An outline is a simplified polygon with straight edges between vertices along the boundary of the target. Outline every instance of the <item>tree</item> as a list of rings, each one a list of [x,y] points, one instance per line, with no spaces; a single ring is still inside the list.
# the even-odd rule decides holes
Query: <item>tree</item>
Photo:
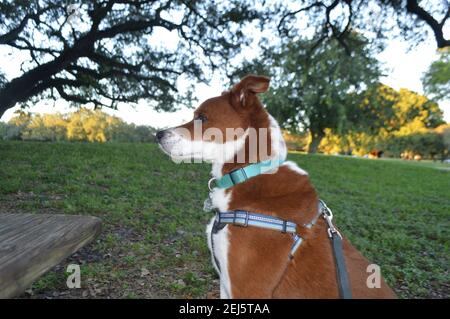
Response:
[[[399,89],[397,99],[394,105],[395,120],[389,124],[397,131],[396,135],[405,135],[422,131],[432,128],[435,128],[444,123],[443,118],[443,111],[440,109],[438,104],[424,96],[416,93],[407,89]]]
[[[94,111],[84,108],[80,108],[77,112],[71,113],[67,120],[67,136],[69,140],[81,141],[86,140],[90,142],[104,142],[111,139],[111,129],[122,122],[118,117],[111,116],[99,110],[94,110]]]
[[[450,39],[446,38],[444,32],[450,12],[450,7],[448,1],[392,0],[378,0],[374,1],[358,0],[333,0],[326,1],[304,0],[297,2],[295,8],[290,4],[286,6],[285,1],[280,1],[269,14],[273,15],[279,15],[280,19],[271,19],[276,21],[279,32],[284,36],[296,36],[300,30],[313,26],[314,30],[317,35],[316,45],[333,36],[350,54],[352,48],[349,36],[352,30],[358,30],[367,34],[371,34],[378,39],[382,39],[392,36],[400,35],[416,44],[428,37],[428,31],[432,31],[438,48],[450,47]]]
[[[336,39],[329,39],[320,46],[314,48],[315,40],[300,40],[283,45],[279,49],[275,48],[268,52],[263,60],[271,66],[272,74],[272,89],[264,98],[270,112],[279,120],[282,127],[292,131],[308,131],[311,135],[311,142],[308,149],[309,152],[316,152],[327,128],[335,132],[342,132],[357,124],[351,122],[358,120],[352,114],[364,98],[364,92],[367,88],[377,84],[380,73],[378,63],[370,54],[370,49],[366,40],[355,33],[352,39],[353,53],[349,56]]]
[[[349,131],[339,135],[329,130],[320,146],[320,150],[329,153],[350,153],[358,155],[364,155],[375,149],[381,149],[389,156],[399,156],[403,152],[408,151],[432,158],[439,154],[443,155],[446,126],[443,123],[443,113],[437,103],[424,96],[406,89],[395,90],[385,85],[380,84],[367,91],[363,100],[356,110],[350,112],[351,116],[360,117],[365,120],[359,122],[359,126],[355,125]],[[366,127],[364,130],[361,125]]]
[[[91,110],[81,107],[75,112],[64,114],[59,113],[53,114],[34,114],[18,111],[14,117],[7,123],[0,122],[0,139],[34,140],[43,141],[77,141],[100,142],[112,141],[125,142],[154,142],[155,129],[147,126],[137,126],[133,124],[129,124],[117,117],[108,114],[100,110]]]
[[[116,108],[119,102],[136,102],[142,99],[149,100],[156,109],[172,110],[177,101],[181,101],[181,92],[177,92],[176,82],[182,75],[189,79],[205,80],[205,66],[214,70],[239,51],[240,45],[244,43],[239,26],[257,16],[248,4],[235,0],[224,4],[219,1],[195,1],[173,0],[150,1],[146,0],[127,1],[121,0],[87,1],[80,5],[64,1],[37,0],[27,1],[6,1],[0,0],[0,45],[12,48],[17,52],[27,52],[30,60],[22,65],[22,75],[9,81],[0,71],[0,116],[8,109],[19,103],[31,103],[40,98],[64,99],[78,105],[89,104]],[[155,37],[157,33],[162,37],[178,36],[178,45],[174,48],[164,47],[157,43]]]
[[[450,99],[450,52],[443,52],[438,60],[433,62],[422,78],[423,85],[426,93],[430,95],[437,100],[441,100]]]
[[[447,158],[450,154],[450,123],[446,123],[448,124],[443,124],[438,127],[435,129],[436,133],[440,135],[442,138],[442,142],[444,147],[443,158],[443,159]]]
[[[36,114],[32,117],[26,128],[21,135],[21,139],[26,140],[55,141],[61,141],[65,139],[66,135],[66,127],[67,123],[63,118],[61,114],[57,113],[58,114],[43,114],[45,115]]]

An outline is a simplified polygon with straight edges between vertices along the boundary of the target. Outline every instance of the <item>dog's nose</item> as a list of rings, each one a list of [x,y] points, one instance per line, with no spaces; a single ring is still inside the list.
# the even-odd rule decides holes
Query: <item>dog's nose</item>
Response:
[[[165,133],[165,132],[163,129],[162,131],[158,131],[156,134],[156,139],[158,142],[164,137]]]

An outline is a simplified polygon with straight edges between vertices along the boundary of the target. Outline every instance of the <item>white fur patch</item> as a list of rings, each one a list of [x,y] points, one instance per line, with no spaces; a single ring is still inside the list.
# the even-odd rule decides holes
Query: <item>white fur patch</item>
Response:
[[[215,162],[212,163],[211,176],[215,178],[219,178],[222,177],[222,173],[223,165],[225,163],[219,162],[215,163]]]
[[[215,234],[211,235],[215,217],[213,217],[207,227],[206,232],[208,240],[208,246],[211,252],[211,256],[213,264],[220,277],[220,297],[223,299],[227,299],[232,297],[231,292],[231,282],[229,277],[228,266],[229,243],[228,226],[226,226]],[[227,211],[229,207],[229,203],[231,199],[231,192],[226,193],[225,189],[214,188],[210,194],[213,206],[222,211]],[[220,265],[217,268],[215,257]],[[222,165],[218,165],[221,171]],[[214,244],[210,243],[213,239]],[[215,249],[212,249],[213,245]]]
[[[291,170],[301,175],[308,175],[308,172],[307,172],[298,166],[295,162],[291,161],[287,161],[283,163],[282,166],[286,166],[287,167]]]
[[[271,145],[272,151],[275,157],[277,157],[281,159],[286,159],[287,155],[287,148],[279,126],[276,120],[269,114],[270,125],[270,129]]]
[[[272,149],[276,156],[285,160],[287,156],[287,148],[279,126],[276,120],[270,115],[269,116],[270,121],[271,143]],[[290,161],[286,161],[281,165],[287,167],[291,170],[301,175],[308,175],[308,173],[297,165],[295,162]]]
[[[232,298],[231,291],[231,284],[229,276],[228,267],[229,241],[228,226],[226,226],[211,237],[211,233],[215,218],[213,218],[208,225],[206,231],[208,238],[208,246],[211,252],[215,251],[214,252],[214,256],[212,252],[211,256],[213,264],[216,270],[220,275],[220,297],[223,299],[227,299]],[[215,257],[219,263],[219,267],[217,267]],[[212,245],[211,240],[215,243]],[[212,246],[214,246],[214,250],[213,251]]]
[[[248,136],[248,129],[245,131],[242,130],[243,134],[236,139],[231,141],[226,141],[225,143],[204,141],[202,140],[190,140],[177,133],[176,129],[168,131],[166,136],[160,143],[162,149],[175,161],[181,161],[195,159],[193,160],[206,161],[216,163],[221,162],[223,163],[232,160],[235,154],[244,146],[246,137]],[[220,137],[225,141],[225,135]],[[220,131],[216,129],[218,136]]]
[[[226,189],[214,188],[211,192],[211,198],[213,206],[221,211],[225,211],[228,210],[230,199],[231,201],[231,192],[226,193]]]

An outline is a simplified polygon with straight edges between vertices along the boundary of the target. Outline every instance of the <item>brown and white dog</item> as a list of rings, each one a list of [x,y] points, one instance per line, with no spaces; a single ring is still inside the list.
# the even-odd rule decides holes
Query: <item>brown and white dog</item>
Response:
[[[255,227],[242,227],[229,224],[211,235],[214,218],[207,227],[208,245],[212,253],[212,261],[219,273],[221,298],[338,298],[339,294],[334,260],[325,220],[320,218],[316,225],[310,229],[298,226],[297,231],[304,240],[292,259],[288,258],[293,239],[287,234]],[[157,139],[163,151],[177,159],[193,158],[212,162],[212,176],[218,178],[240,167],[272,158],[287,158],[287,149],[278,124],[262,105],[256,94],[269,90],[269,78],[249,74],[231,89],[202,103],[194,113],[194,119],[181,126],[158,132]],[[213,188],[210,195],[214,207],[220,211],[243,210],[275,216],[304,226],[317,215],[318,196],[306,172],[291,161],[285,161],[273,174],[262,174],[227,189]],[[353,298],[395,298],[395,294],[381,278],[379,288],[369,288],[367,284],[369,262],[344,238],[343,247]],[[265,148],[268,152],[259,152],[261,145],[257,146],[257,152],[251,151],[252,147],[248,133],[251,128],[258,132],[265,128],[268,132]],[[213,134],[206,134],[210,127],[220,131],[226,139],[220,140]],[[226,132],[229,128],[240,129],[240,133],[230,137]],[[195,134],[195,126],[201,124],[201,134]],[[237,161],[243,153],[244,160]]]

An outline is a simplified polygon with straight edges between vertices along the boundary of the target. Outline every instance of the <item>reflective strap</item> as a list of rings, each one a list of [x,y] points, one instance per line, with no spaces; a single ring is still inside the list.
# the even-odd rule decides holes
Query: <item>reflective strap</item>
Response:
[[[322,200],[319,199],[318,204],[318,208],[317,213],[313,219],[309,223],[304,225],[306,228],[311,229],[317,222],[320,216],[324,214],[324,212],[327,208],[325,204]]]
[[[219,219],[221,223],[233,224],[246,227],[247,226],[252,226],[274,230],[282,232],[291,233],[296,233],[296,224],[292,222],[283,220],[279,218],[256,213],[252,213],[245,211],[233,211],[229,212],[219,212]]]
[[[303,240],[299,235],[295,234],[294,237],[294,241],[291,247],[291,248],[289,255],[290,260],[291,259],[293,258],[295,253],[300,246]]]
[[[295,253],[300,246],[303,240],[296,232],[296,224],[276,217],[255,213],[251,213],[247,211],[237,210],[236,211],[218,212],[216,217],[219,223],[238,225],[246,227],[251,226],[275,230],[285,233],[291,233],[293,236],[293,242],[289,254],[289,259],[293,258]],[[342,237],[338,231],[334,226],[332,222],[333,215],[331,211],[322,200],[319,200],[318,211],[317,215],[313,219],[313,220],[304,226],[311,229],[316,223],[319,218],[322,214],[328,225],[327,231],[332,243],[332,248],[336,267],[339,292],[341,298],[348,299],[352,298],[350,283],[344,257],[342,241]]]

